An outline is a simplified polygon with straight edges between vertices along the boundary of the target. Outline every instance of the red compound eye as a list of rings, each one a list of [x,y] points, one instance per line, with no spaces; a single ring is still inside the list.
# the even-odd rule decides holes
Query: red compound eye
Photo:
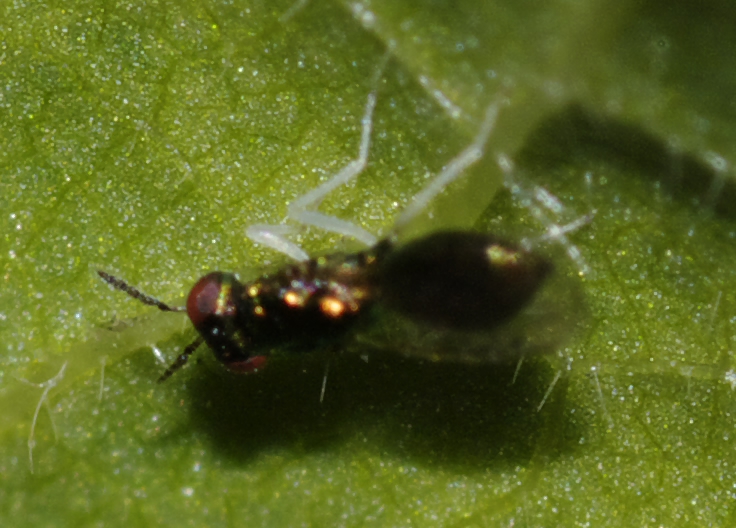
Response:
[[[188,315],[194,326],[199,329],[214,317],[229,316],[234,308],[232,301],[232,275],[219,272],[213,272],[201,278],[194,286],[189,294],[186,306]]]

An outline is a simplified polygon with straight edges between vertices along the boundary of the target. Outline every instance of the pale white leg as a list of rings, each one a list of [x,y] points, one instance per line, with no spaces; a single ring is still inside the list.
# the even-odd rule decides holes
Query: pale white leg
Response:
[[[64,363],[56,375],[42,383],[33,383],[21,378],[19,380],[29,385],[44,389],[36,407],[33,416],[28,440],[29,458],[30,472],[34,473],[33,456],[33,450],[35,446],[35,429],[41,407],[45,403],[49,393],[63,378],[68,362]],[[55,426],[52,420],[52,425],[55,431]]]
[[[330,232],[353,238],[368,246],[374,245],[378,240],[375,236],[357,225],[310,209],[318,207],[323,199],[336,188],[353,180],[365,169],[370,148],[373,114],[376,104],[376,92],[371,92],[368,97],[364,114],[361,121],[362,129],[358,157],[349,163],[328,180],[314,189],[294,200],[288,207],[288,218],[306,225],[314,226]],[[284,225],[256,224],[247,228],[246,235],[252,240],[282,253],[297,261],[309,260],[308,254],[295,243],[285,237],[294,230],[290,226]]]
[[[246,235],[255,242],[280,252],[297,261],[305,261],[309,259],[309,255],[297,244],[287,239],[285,235],[292,233],[295,230],[290,226],[285,225],[256,224],[249,226],[246,230]]]
[[[372,118],[376,103],[376,92],[371,92],[368,97],[362,122],[362,130],[358,156],[355,160],[350,162],[331,178],[319,186],[291,202],[288,207],[288,217],[303,224],[315,226],[327,231],[354,238],[368,245],[374,245],[377,240],[374,235],[354,224],[334,217],[310,210],[313,207],[318,207],[323,199],[336,188],[346,184],[356,178],[366,167],[370,146],[372,127]]]
[[[537,239],[532,241],[528,240],[522,241],[523,245],[530,248],[542,241],[554,241],[560,243],[565,249],[568,256],[576,265],[581,275],[589,275],[591,271],[578,248],[566,237],[567,233],[572,232],[591,221],[596,212],[595,210],[588,214],[562,226],[554,222],[544,210],[550,211],[553,215],[558,215],[564,212],[564,205],[551,193],[542,187],[536,186],[530,192],[513,179],[513,163],[504,155],[499,155],[497,160],[499,166],[505,174],[505,185],[526,209],[546,228],[546,232]]]
[[[560,225],[551,219],[549,213],[554,217],[561,215],[566,211],[562,202],[553,194],[543,187],[537,186],[533,187],[531,191],[521,186],[513,177],[513,163],[505,155],[499,155],[497,161],[499,166],[505,174],[505,185],[523,207],[527,209],[531,215],[545,227],[545,233],[533,240],[526,239],[522,241],[522,246],[531,249],[542,241],[553,241],[563,245],[568,256],[576,265],[580,274],[590,274],[590,269],[584,260],[580,251],[568,238],[567,234],[576,230],[590,222],[595,214],[596,210],[565,225]],[[542,409],[563,374],[563,369],[559,368],[537,408],[538,413]],[[597,373],[597,367],[592,370],[604,413],[608,418],[609,423],[613,423],[606,409]],[[572,370],[572,359],[568,357],[566,370]]]
[[[590,223],[598,210],[594,210],[589,213],[565,225],[561,226],[554,224],[548,227],[547,232],[543,235],[540,236],[538,240],[542,241],[549,240],[558,240],[562,241],[564,235],[577,230],[581,227]]]
[[[399,216],[395,224],[394,231],[397,232],[422,212],[435,197],[444,190],[446,186],[460,177],[467,168],[483,158],[485,145],[494,127],[499,109],[500,103],[497,99],[487,108],[483,122],[472,144],[470,145],[457,156],[449,162],[437,176],[415,196],[407,207]]]

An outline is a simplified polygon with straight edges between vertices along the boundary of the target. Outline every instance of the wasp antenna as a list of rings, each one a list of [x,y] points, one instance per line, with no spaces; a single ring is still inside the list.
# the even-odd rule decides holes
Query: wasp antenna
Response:
[[[203,337],[199,337],[187,346],[184,350],[177,358],[158,379],[157,382],[160,383],[166,380],[183,367],[188,361],[190,355],[203,343]]]
[[[145,294],[128,284],[124,281],[113,276],[103,271],[99,270],[96,272],[103,280],[115,288],[124,292],[130,296],[138,300],[144,304],[158,307],[161,311],[182,312],[187,309],[184,307],[171,306],[151,296]]]

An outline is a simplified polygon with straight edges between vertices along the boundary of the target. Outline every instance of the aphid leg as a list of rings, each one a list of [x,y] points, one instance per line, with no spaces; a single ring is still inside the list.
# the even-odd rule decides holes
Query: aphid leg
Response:
[[[29,452],[29,460],[30,472],[34,474],[33,451],[35,444],[35,429],[42,404],[46,403],[49,393],[63,378],[68,362],[64,362],[59,371],[56,375],[42,383],[33,383],[22,378],[17,378],[21,381],[32,386],[43,389],[41,396],[35,409],[32,421],[27,444]],[[56,436],[56,428],[51,417],[52,426]]]
[[[124,281],[113,276],[103,271],[99,270],[96,272],[103,280],[115,288],[124,292],[130,296],[138,300],[144,304],[158,307],[161,311],[181,312],[186,311],[186,307],[181,307],[171,306],[151,296],[145,294],[128,284]]]
[[[252,224],[246,230],[246,236],[255,242],[275,250],[297,261],[305,261],[309,259],[309,255],[297,244],[284,237],[295,230],[290,226],[282,224],[278,225],[260,224]]]
[[[158,379],[157,382],[160,383],[166,380],[183,367],[187,362],[190,356],[203,342],[203,337],[197,337],[194,341],[187,346],[184,350],[176,359]]]
[[[542,187],[536,186],[531,191],[521,186],[513,177],[513,164],[509,158],[502,154],[496,159],[499,166],[505,174],[505,185],[522,206],[526,208],[533,217],[544,226],[546,230],[545,234],[535,240],[521,241],[529,249],[540,242],[548,240],[557,242],[563,246],[568,256],[576,265],[581,275],[589,275],[591,271],[578,248],[568,239],[567,234],[590,222],[595,214],[596,210],[565,225],[560,225],[550,218],[546,211],[556,216],[562,214],[565,210],[564,206],[557,197]]]
[[[547,240],[559,242],[565,248],[568,256],[576,265],[580,275],[586,275],[590,276],[591,270],[583,258],[581,253],[578,247],[571,243],[566,234],[575,231],[581,227],[591,222],[597,211],[594,210],[589,213],[565,225],[561,226],[552,222],[547,228],[547,232],[535,241],[532,241],[531,245]]]
[[[289,217],[303,224],[318,227],[326,231],[333,232],[356,239],[369,246],[375,244],[377,237],[355,224],[309,209],[318,207],[323,199],[335,189],[355,179],[366,167],[369,154],[373,121],[373,114],[376,104],[376,91],[368,95],[364,114],[361,121],[362,129],[358,157],[347,164],[340,171],[318,187],[299,197],[289,204],[288,209]]]
[[[357,177],[365,168],[369,152],[372,127],[372,117],[376,102],[376,92],[370,92],[362,122],[362,131],[358,157],[349,163],[327,181],[291,202],[288,207],[288,217],[305,225],[311,225],[322,229],[356,239],[368,246],[374,245],[377,241],[375,236],[357,225],[338,218],[309,209],[316,208],[327,195],[338,187],[347,183]],[[296,244],[284,237],[294,230],[289,226],[282,225],[257,224],[247,227],[246,235],[252,240],[282,253],[298,261],[308,260],[308,254]]]
[[[425,75],[420,75],[417,79],[422,86],[446,112],[452,119],[459,119],[465,116],[461,108],[452,102],[450,98],[438,88],[436,81]]]
[[[444,190],[446,186],[460,177],[466,169],[481,159],[484,154],[485,145],[494,127],[501,101],[496,100],[487,107],[484,119],[478,132],[472,143],[458,155],[450,161],[436,177],[417,194],[399,216],[395,224],[394,232],[397,232],[422,212],[435,197]]]
[[[568,233],[576,231],[581,227],[590,223],[598,210],[594,210],[589,213],[565,225],[561,226],[553,224],[548,228],[546,233],[538,238],[539,241],[552,240],[562,240],[562,237]]]
[[[351,161],[322,184],[296,199],[289,204],[287,218],[308,226],[312,226],[358,240],[367,246],[372,246],[377,242],[377,238],[366,230],[350,222],[315,211],[325,197],[335,189],[352,181],[365,169],[370,149],[374,112],[377,100],[377,94],[375,90],[368,95],[363,116],[361,120],[361,139],[357,158]],[[296,244],[285,237],[293,232],[293,228],[287,225],[254,224],[246,228],[246,235],[252,240],[282,253],[297,261],[308,261],[309,255]],[[374,76],[373,85],[377,84],[390,56],[387,52]]]

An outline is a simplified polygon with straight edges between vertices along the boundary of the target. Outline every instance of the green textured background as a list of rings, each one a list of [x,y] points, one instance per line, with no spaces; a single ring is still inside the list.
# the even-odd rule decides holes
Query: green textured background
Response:
[[[734,524],[734,395],[732,383],[736,238],[733,176],[736,10],[730,2],[394,0],[349,3],[312,1],[285,21],[291,2],[87,1],[0,3],[0,400],[0,526],[724,526]],[[543,229],[502,190],[494,156],[503,151],[515,160],[519,182],[542,185],[562,199],[569,219],[597,210],[593,223],[571,235],[593,272],[584,283],[591,318],[564,352],[572,364],[540,412],[535,410],[560,364],[553,358],[526,363],[512,386],[513,367],[472,367],[421,363],[387,355],[364,362],[356,353],[333,357],[324,404],[319,402],[325,354],[276,363],[257,376],[238,378],[223,372],[206,353],[163,386],[153,382],[161,371],[150,346],[171,357],[194,335],[183,316],[154,312],[103,285],[93,270],[103,268],[172,303],[179,302],[195,279],[209,269],[255,272],[284,259],[244,240],[247,224],[281,220],[289,202],[354,156],[370,78],[388,46],[392,57],[381,84],[369,167],[354,186],[335,192],[320,208],[385,233],[409,197],[471,139],[486,105],[502,90],[508,98],[484,161],[439,199],[422,229],[455,224],[510,232]],[[39,414],[31,473],[28,444],[32,415],[44,389],[30,385],[53,377],[66,362],[64,376]],[[309,251],[329,251],[337,238],[310,231],[301,238]]]

